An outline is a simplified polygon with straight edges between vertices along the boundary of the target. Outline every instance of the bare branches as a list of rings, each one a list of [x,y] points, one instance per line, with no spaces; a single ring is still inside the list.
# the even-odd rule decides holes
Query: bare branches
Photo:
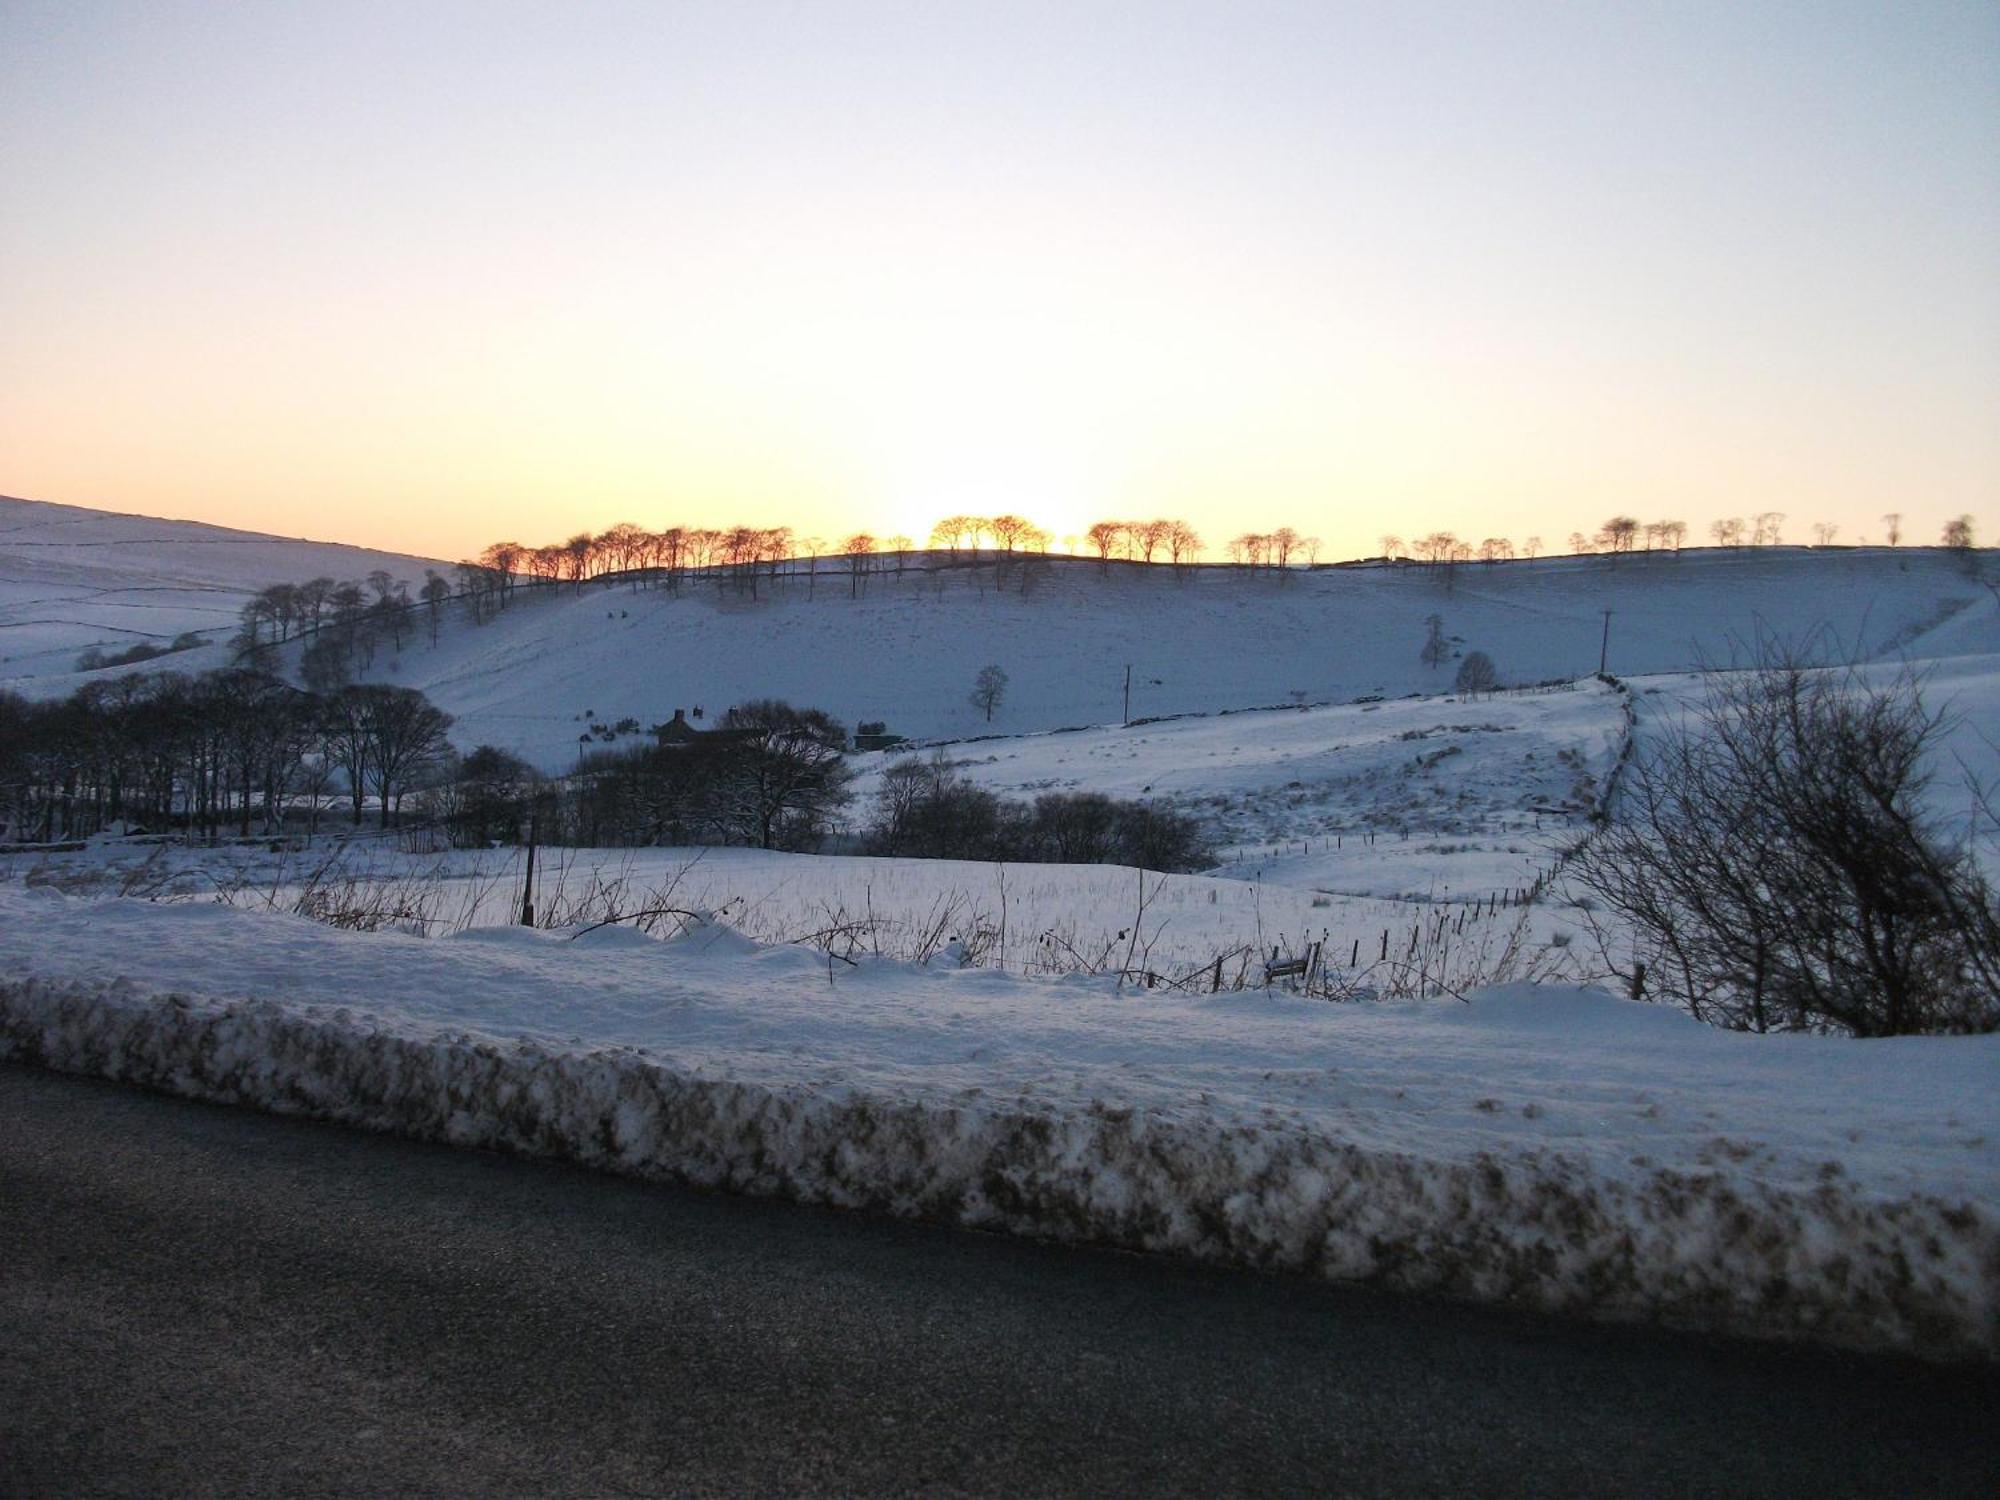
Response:
[[[1922,703],[1920,679],[1906,672],[1886,683],[1811,667],[1794,656],[1770,653],[1750,672],[1709,673],[1707,701],[1696,721],[1669,729],[1634,768],[1623,817],[1575,853],[1570,878],[1629,923],[1639,942],[1626,970],[1635,988],[1647,982],[1703,1018],[1743,1030],[1836,1029],[1859,1035],[1984,1031],[2000,1026],[2000,910],[1964,843],[1948,839],[1923,811],[1933,753],[1946,725]]]

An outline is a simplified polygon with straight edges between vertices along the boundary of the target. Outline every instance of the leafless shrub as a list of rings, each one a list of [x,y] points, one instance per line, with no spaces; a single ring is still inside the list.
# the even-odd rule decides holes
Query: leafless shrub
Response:
[[[1860,1036],[1989,1031],[2000,1026],[2000,909],[1963,842],[1955,842],[1923,811],[1932,755],[1948,724],[1923,704],[1920,679],[1907,670],[1886,683],[1870,683],[1857,672],[1814,669],[1794,653],[1767,649],[1752,670],[1708,673],[1706,702],[1692,722],[1669,728],[1633,768],[1619,818],[1574,854],[1568,870],[1572,886],[1596,896],[1636,932],[1639,951],[1621,965],[1631,988],[1677,1000],[1698,1016],[1731,1028],[1837,1030]]]

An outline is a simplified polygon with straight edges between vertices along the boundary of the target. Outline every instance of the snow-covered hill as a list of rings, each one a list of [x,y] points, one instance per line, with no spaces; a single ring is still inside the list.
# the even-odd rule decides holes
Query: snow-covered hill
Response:
[[[570,765],[592,723],[658,723],[678,708],[714,713],[749,697],[775,696],[824,707],[851,724],[875,719],[914,739],[1009,735],[1180,715],[1449,692],[1456,667],[1422,662],[1428,616],[1439,615],[1453,652],[1486,651],[1506,684],[1578,678],[1605,662],[1618,675],[1670,672],[1729,655],[1762,631],[1796,639],[1823,630],[1843,655],[1958,658],[2000,651],[2000,601],[1975,568],[2000,581],[2000,558],[1989,550],[1966,560],[1934,549],[1743,548],[1460,566],[1448,579],[1416,564],[1350,566],[1275,574],[1215,566],[1176,571],[1054,557],[1026,570],[935,566],[922,554],[872,577],[856,598],[843,572],[766,584],[754,600],[704,581],[675,594],[614,583],[518,592],[514,607],[478,626],[454,605],[436,645],[419,629],[400,653],[378,652],[372,675],[423,689],[458,718],[458,744],[497,743],[554,770]],[[199,632],[227,635],[245,598],[263,586],[320,575],[358,579],[377,568],[419,582],[427,560],[185,523],[0,498],[0,688],[54,697],[89,679],[72,671],[80,651]],[[990,722],[968,700],[976,673],[990,663],[1007,673],[1007,689]],[[219,644],[164,663],[196,671],[227,660]]]
[[[89,678],[72,672],[77,657],[89,647],[116,652],[139,642],[162,647],[186,631],[220,640],[235,630],[242,603],[265,586],[323,576],[356,581],[379,569],[414,586],[422,582],[426,567],[446,567],[423,559],[344,545],[272,536],[197,523],[161,519],[0,497],[0,687],[45,696],[61,695]],[[156,664],[197,671],[227,663],[218,645]]]
[[[1844,654],[1966,655],[2000,650],[2000,603],[1957,559],[1933,550],[1738,549],[1653,557],[1575,558],[1464,567],[1448,582],[1415,565],[1342,567],[1272,576],[1213,566],[1188,573],[1060,559],[1000,590],[992,568],[920,569],[877,577],[860,598],[849,598],[845,580],[787,584],[753,602],[704,584],[677,595],[610,584],[523,599],[483,627],[455,619],[434,648],[425,636],[376,664],[378,677],[422,688],[459,719],[458,741],[501,744],[553,770],[569,765],[592,721],[662,722],[678,707],[716,714],[733,702],[771,695],[825,708],[850,723],[878,719],[911,738],[961,737],[1120,723],[1129,663],[1131,718],[1450,691],[1453,663],[1433,669],[1420,660],[1430,614],[1439,615],[1456,651],[1485,650],[1507,684],[1573,678],[1596,671],[1610,609],[1609,669],[1621,675],[1682,670],[1769,631],[1793,638],[1826,629]],[[1008,674],[1006,693],[989,724],[968,700],[976,673],[990,662]]]

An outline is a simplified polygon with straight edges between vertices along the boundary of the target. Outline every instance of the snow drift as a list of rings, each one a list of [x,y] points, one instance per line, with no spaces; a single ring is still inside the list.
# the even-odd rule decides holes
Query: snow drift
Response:
[[[1545,1309],[1953,1358],[1994,1359],[2000,1269],[1990,1039],[1933,1040],[1921,1047],[1714,1034],[1675,1014],[1589,992],[1508,988],[1464,1006],[1336,1007],[1270,997],[1156,1003],[1094,986],[882,965],[843,989],[811,953],[759,948],[737,937],[664,945],[626,933],[585,945],[496,929],[461,942],[353,935],[241,912],[0,892],[0,1056],[216,1100],[731,1190]],[[28,920],[47,937],[89,920],[100,941],[63,963],[22,964],[3,933]],[[256,998],[220,998],[184,983],[194,948]]]

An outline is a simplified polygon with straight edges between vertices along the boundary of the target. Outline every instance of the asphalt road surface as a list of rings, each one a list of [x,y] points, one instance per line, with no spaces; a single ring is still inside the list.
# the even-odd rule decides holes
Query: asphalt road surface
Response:
[[[0,1492],[10,1495],[177,1494],[649,1495],[690,1493],[1824,1495],[2000,1494],[2000,1374],[1564,1323],[1111,1253],[1094,1253],[624,1181],[548,1164],[444,1149],[0,1065]]]

